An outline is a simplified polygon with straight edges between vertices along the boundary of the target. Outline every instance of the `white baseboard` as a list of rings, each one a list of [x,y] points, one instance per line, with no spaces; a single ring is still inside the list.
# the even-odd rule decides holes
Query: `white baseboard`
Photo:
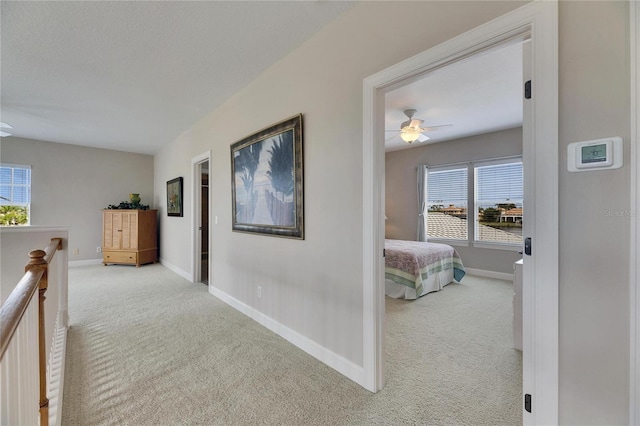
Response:
[[[175,273],[184,278],[190,282],[193,282],[193,276],[192,274],[185,271],[175,265],[174,265],[162,258],[159,259],[160,264],[161,264]]]
[[[304,336],[299,333],[280,323],[222,291],[210,285],[209,292],[230,306],[244,314],[288,341],[323,363],[334,369],[343,375],[364,387],[365,379],[364,368],[350,361]]]
[[[49,357],[47,369],[47,394],[49,401],[49,425],[54,426],[60,426],[64,385],[65,358],[66,354],[67,326],[65,326],[64,313],[58,311],[54,332],[54,337]]]
[[[83,266],[96,265],[102,264],[102,260],[101,258],[99,259],[91,259],[87,260],[69,261],[68,263],[69,267]]]
[[[466,274],[482,277],[497,279],[511,281],[513,281],[513,273],[507,273],[497,272],[465,267]]]

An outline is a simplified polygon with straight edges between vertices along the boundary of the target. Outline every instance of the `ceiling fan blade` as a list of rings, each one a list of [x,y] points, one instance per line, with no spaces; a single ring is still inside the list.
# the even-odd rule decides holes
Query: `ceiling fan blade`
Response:
[[[394,132],[399,133],[402,131],[400,130],[385,130],[385,132]]]
[[[385,139],[385,142],[387,142],[397,137],[399,135],[395,135],[389,138]]]
[[[430,139],[429,137],[423,134],[420,134],[418,138],[419,143],[420,142],[424,142]]]
[[[415,128],[420,127],[420,126],[424,121],[425,120],[415,119],[411,119],[409,126]]]
[[[448,127],[454,125],[452,124],[447,124],[443,125],[439,125],[424,127],[421,129],[425,130],[429,130],[442,127]]]
[[[12,126],[4,122],[0,122],[0,128],[9,128],[9,129],[13,128]]]

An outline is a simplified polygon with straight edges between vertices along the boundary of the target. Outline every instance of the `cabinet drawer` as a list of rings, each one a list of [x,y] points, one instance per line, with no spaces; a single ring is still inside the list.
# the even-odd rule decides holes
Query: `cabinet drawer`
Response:
[[[103,263],[116,263],[137,264],[137,252],[130,252],[118,251],[116,252],[108,251],[103,253]]]

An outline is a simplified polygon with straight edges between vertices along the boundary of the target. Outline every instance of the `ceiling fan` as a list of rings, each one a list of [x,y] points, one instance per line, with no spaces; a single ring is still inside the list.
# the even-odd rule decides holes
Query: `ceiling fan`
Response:
[[[400,130],[387,130],[387,132],[399,132],[399,136],[406,142],[410,144],[417,140],[423,142],[430,139],[430,138],[422,133],[435,128],[451,126],[451,124],[442,125],[425,127],[421,127],[424,120],[412,118],[417,111],[414,109],[408,109],[403,112],[408,118],[408,120],[403,122],[400,126]],[[390,137],[387,141],[391,139]]]

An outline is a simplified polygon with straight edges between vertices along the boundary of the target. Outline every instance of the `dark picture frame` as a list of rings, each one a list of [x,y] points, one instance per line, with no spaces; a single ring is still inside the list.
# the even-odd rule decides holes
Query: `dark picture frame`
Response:
[[[183,177],[178,177],[171,180],[167,181],[167,216],[183,217]]]
[[[232,231],[299,239],[304,239],[304,216],[302,114],[298,114],[257,132],[231,145],[232,220]]]

